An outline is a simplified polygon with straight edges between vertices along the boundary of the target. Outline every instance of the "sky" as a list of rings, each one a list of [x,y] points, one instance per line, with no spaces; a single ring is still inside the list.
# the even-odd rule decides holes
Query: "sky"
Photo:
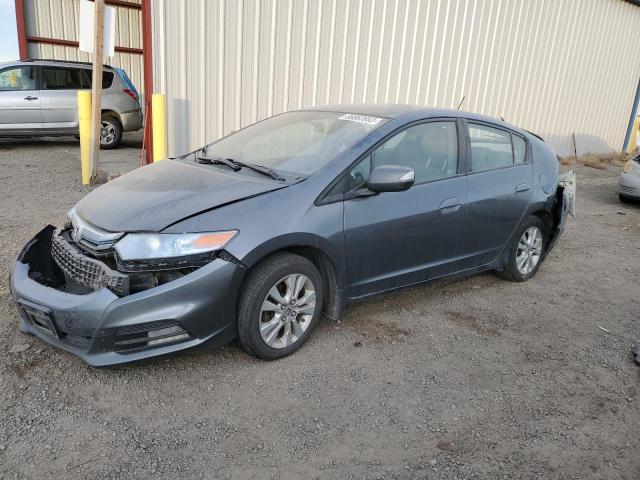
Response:
[[[19,58],[15,13],[15,4],[14,0],[0,0],[0,62],[11,60],[15,60]]]

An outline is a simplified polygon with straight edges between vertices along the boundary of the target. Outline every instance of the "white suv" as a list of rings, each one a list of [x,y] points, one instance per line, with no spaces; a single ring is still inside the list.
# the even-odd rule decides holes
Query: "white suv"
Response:
[[[24,60],[7,63],[0,63],[0,137],[35,136],[53,136],[78,135],[77,90],[90,89],[92,77],[91,63],[50,60]],[[138,131],[143,126],[143,117],[137,91],[123,69],[104,65],[103,77],[101,147],[105,149],[115,148],[121,143],[123,131]]]

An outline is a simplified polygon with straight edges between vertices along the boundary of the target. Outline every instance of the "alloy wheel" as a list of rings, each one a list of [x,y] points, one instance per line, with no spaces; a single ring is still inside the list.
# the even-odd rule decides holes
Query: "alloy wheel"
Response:
[[[116,136],[116,131],[115,127],[111,123],[103,121],[101,124],[100,141],[101,144],[106,145],[111,144],[114,140]]]
[[[261,307],[259,322],[259,328],[262,339],[271,348],[280,349],[289,347],[300,339],[309,326],[315,312],[316,302],[316,290],[312,282],[307,276],[300,274],[290,274],[278,281],[269,291]]]
[[[536,226],[531,226],[524,231],[518,243],[516,255],[516,266],[520,274],[527,275],[531,273],[536,267],[540,260],[542,252],[542,231]]]

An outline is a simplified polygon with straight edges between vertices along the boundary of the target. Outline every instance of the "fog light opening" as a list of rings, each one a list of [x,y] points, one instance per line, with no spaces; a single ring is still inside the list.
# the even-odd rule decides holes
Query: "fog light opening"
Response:
[[[168,343],[171,343],[188,339],[190,337],[181,326],[175,326],[148,331],[147,335],[149,339],[147,342],[147,346],[156,346]]]

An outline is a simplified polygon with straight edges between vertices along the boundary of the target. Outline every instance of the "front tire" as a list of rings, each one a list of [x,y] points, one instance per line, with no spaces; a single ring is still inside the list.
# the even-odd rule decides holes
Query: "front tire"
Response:
[[[277,359],[289,355],[302,346],[320,321],[323,307],[324,289],[321,276],[315,265],[304,257],[289,253],[278,253],[264,260],[251,270],[242,287],[238,307],[238,331],[240,345],[249,353],[265,360]]]
[[[504,279],[515,282],[524,282],[534,276],[540,266],[544,255],[546,244],[546,232],[545,225],[540,218],[531,215],[522,225],[509,246],[508,261],[502,270],[494,272],[499,276]]]
[[[108,115],[103,115],[101,119],[100,144],[100,148],[107,150],[116,148],[121,144],[123,131],[119,121],[113,117]]]

